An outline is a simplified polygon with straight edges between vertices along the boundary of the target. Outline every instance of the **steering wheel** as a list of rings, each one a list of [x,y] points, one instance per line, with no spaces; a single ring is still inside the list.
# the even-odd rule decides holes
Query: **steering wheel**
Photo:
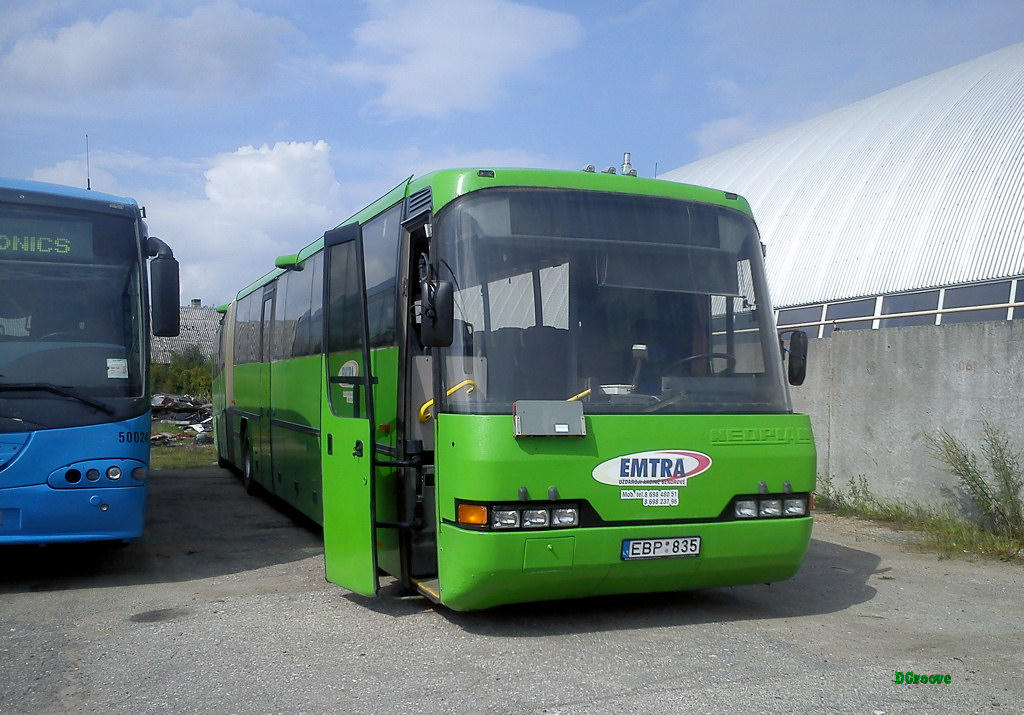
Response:
[[[43,335],[37,339],[40,341],[47,341],[52,339],[57,338],[73,339],[77,337],[76,333],[68,332],[57,331]]]
[[[692,361],[704,359],[710,361],[714,359],[722,359],[726,361],[726,368],[724,372],[730,372],[734,370],[737,361],[735,356],[729,353],[715,352],[707,352],[689,356],[675,361],[670,364],[664,369],[664,373],[670,374],[676,369],[681,368],[686,364]]]

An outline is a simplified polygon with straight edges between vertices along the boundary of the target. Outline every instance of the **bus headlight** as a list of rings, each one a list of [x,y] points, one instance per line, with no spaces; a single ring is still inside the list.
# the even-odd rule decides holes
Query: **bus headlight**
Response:
[[[540,502],[485,504],[463,502],[456,500],[456,524],[476,530],[502,531],[556,529],[580,526],[580,510],[578,504],[566,503],[546,503]]]
[[[561,527],[570,527],[579,525],[579,510],[575,507],[554,508],[551,513],[551,525]]]
[[[806,498],[788,498],[784,500],[783,507],[783,515],[788,517],[797,516],[805,516],[808,511],[808,504]]]
[[[735,497],[731,505],[731,510],[724,511],[722,518],[730,518],[738,520],[755,519],[797,518],[809,516],[811,495],[806,493],[798,494],[787,492],[782,494],[745,495]]]
[[[492,529],[515,529],[520,527],[520,513],[516,510],[496,509],[492,511],[490,525]]]
[[[106,474],[107,478],[113,481],[119,480],[122,475],[122,471],[120,467],[116,466],[112,466],[107,469]]]
[[[757,501],[752,499],[745,499],[735,501],[735,514],[736,518],[746,519],[747,518],[757,518],[758,512]]]

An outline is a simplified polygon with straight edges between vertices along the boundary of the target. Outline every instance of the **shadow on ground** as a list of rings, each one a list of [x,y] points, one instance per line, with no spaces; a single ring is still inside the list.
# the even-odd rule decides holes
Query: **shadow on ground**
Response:
[[[273,500],[248,497],[234,473],[215,467],[156,471],[151,478],[146,526],[143,537],[130,543],[53,544],[46,546],[0,546],[3,568],[0,574],[0,593],[99,587],[180,581],[210,577],[251,570],[323,554],[322,535],[318,527],[300,514]]]

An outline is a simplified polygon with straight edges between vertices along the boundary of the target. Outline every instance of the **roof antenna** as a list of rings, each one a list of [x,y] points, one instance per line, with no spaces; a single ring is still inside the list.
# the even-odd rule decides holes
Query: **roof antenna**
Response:
[[[91,172],[89,160],[89,139],[88,134],[85,135],[86,143],[86,149],[87,171],[87,190],[91,190]]]

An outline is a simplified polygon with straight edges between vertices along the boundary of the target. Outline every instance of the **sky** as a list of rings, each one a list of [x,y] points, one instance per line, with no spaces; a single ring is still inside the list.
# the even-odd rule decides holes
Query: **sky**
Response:
[[[5,0],[0,11],[0,176],[56,182],[135,198],[147,211],[149,231],[170,244],[181,265],[181,301],[217,305],[272,268],[275,256],[297,251],[411,175],[462,166],[560,168],[620,166],[627,151],[640,175],[650,177],[910,81],[1024,40],[1024,4],[1016,0],[646,0],[139,0]]]

